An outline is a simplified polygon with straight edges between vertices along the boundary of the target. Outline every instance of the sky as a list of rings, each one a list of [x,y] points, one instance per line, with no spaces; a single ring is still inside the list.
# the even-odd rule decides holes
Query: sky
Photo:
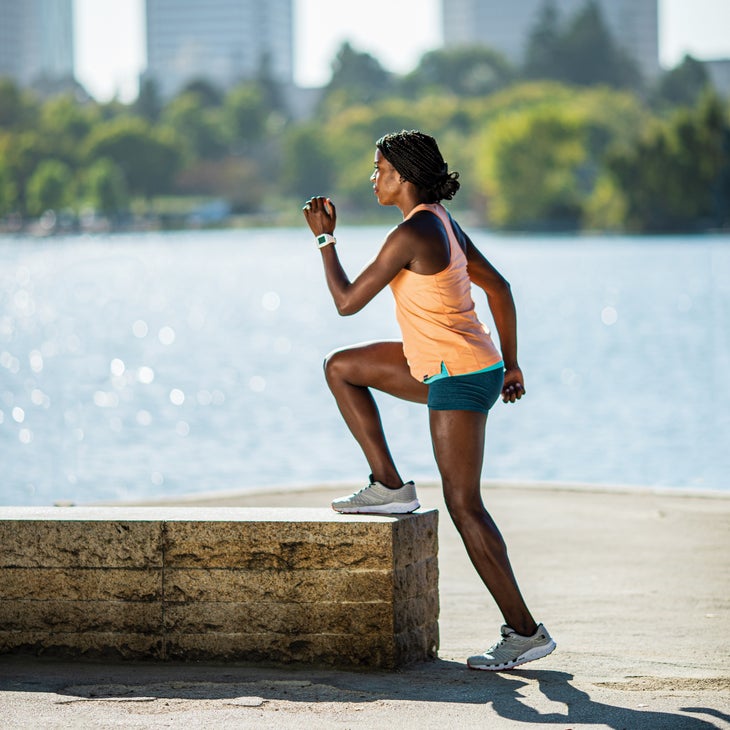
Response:
[[[331,62],[342,43],[347,39],[357,51],[372,53],[387,70],[403,74],[413,69],[423,53],[441,45],[440,20],[440,0],[366,0],[362,2],[338,0],[294,0],[295,24],[295,82],[303,87],[320,86],[329,80]],[[77,77],[92,95],[100,101],[106,101],[116,95],[125,102],[136,98],[138,77],[145,64],[144,35],[144,0],[74,0],[76,49],[75,62]],[[674,67],[688,53],[701,60],[730,57],[730,0],[659,0],[660,63],[666,68]]]

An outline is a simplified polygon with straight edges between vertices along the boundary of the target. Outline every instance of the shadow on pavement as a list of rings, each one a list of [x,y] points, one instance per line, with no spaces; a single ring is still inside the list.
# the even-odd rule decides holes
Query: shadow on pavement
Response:
[[[574,686],[574,676],[563,671],[518,670],[500,673],[469,671],[461,663],[437,660],[394,672],[363,672],[305,667],[287,668],[258,665],[173,664],[65,662],[19,657],[0,657],[0,693],[12,701],[12,693],[54,693],[59,704],[94,701],[221,700],[252,705],[275,701],[314,703],[322,702],[367,703],[382,700],[415,702],[489,705],[498,716],[515,722],[534,725],[599,724],[620,730],[635,728],[698,730],[715,729],[717,724],[697,716],[704,715],[728,722],[730,717],[715,709],[702,707],[682,707],[683,714],[631,708],[594,701],[587,692]],[[542,711],[531,705],[544,708],[549,702],[561,706],[553,711]]]

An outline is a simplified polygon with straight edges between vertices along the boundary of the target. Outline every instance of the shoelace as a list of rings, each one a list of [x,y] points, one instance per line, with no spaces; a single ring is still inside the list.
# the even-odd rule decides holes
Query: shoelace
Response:
[[[486,654],[491,654],[497,650],[503,645],[506,644],[507,638],[508,637],[504,637],[501,639],[492,646],[487,650]]]

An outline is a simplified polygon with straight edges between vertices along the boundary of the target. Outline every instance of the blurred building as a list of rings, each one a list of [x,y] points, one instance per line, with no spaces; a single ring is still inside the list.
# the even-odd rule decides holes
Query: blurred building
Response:
[[[53,81],[73,78],[73,0],[0,0],[0,76],[9,77],[23,87],[42,81]]]
[[[551,2],[558,12],[561,19],[569,18],[585,6],[586,0],[442,0],[443,28],[444,43],[446,47],[464,45],[486,45],[502,53],[511,61],[518,64],[523,61],[530,35],[545,5]],[[655,78],[660,72],[658,30],[658,0],[597,0],[605,21],[614,38],[634,59],[645,77],[649,79]]]
[[[146,0],[146,34],[147,68],[143,77],[155,81],[163,97],[172,96],[191,80],[204,78],[224,90],[242,80],[258,77],[264,65],[271,79],[289,86],[293,83],[293,0],[153,0]]]

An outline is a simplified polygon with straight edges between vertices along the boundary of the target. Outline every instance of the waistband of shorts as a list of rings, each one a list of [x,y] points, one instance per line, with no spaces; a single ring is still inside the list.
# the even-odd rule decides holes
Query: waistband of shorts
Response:
[[[495,370],[504,370],[504,364],[502,360],[498,362],[485,368],[467,373],[456,375],[451,375],[448,371],[443,360],[441,364],[441,371],[435,375],[425,378],[423,382],[427,384],[433,383],[433,382],[447,377],[456,378],[488,372]]]

